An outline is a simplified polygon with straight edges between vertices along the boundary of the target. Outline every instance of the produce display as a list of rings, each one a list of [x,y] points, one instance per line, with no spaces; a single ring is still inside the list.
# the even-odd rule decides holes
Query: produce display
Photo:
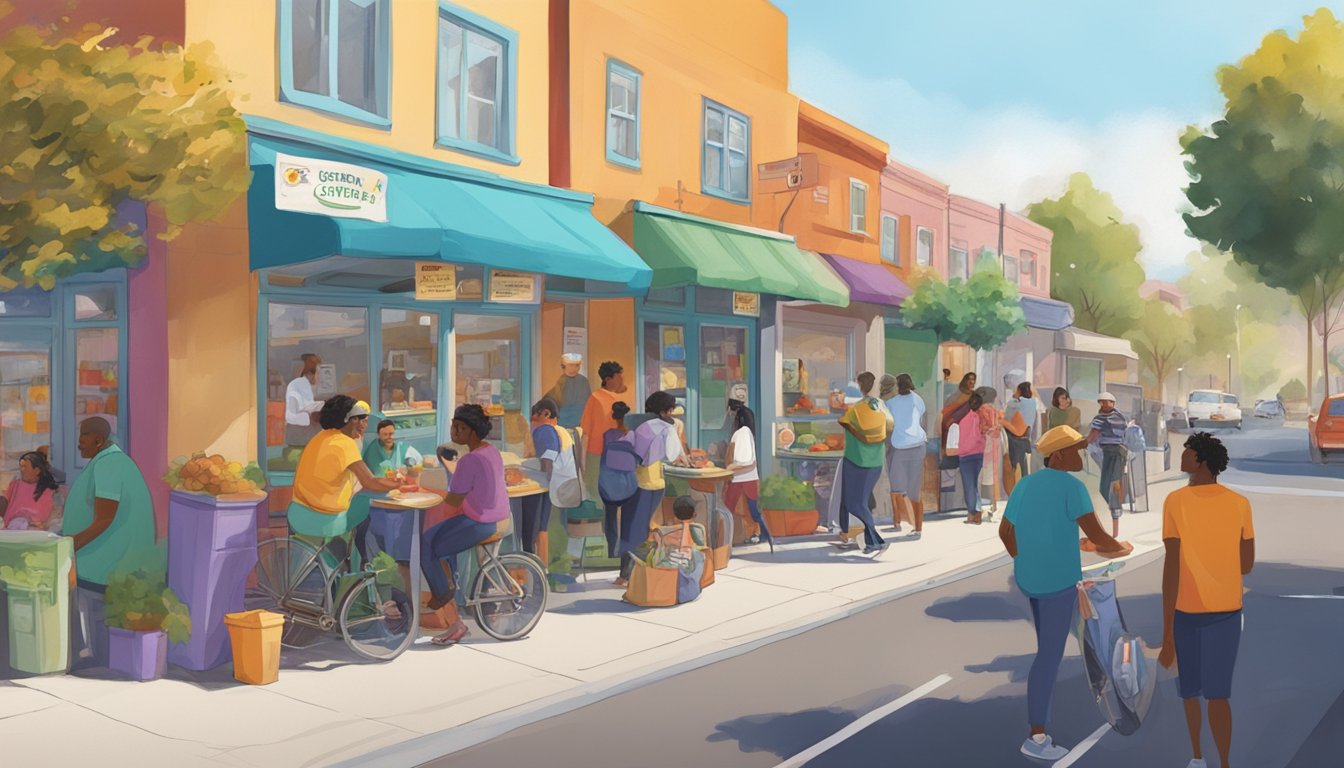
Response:
[[[688,460],[691,466],[695,468],[702,468],[709,467],[711,463],[707,453],[701,449],[690,449],[688,456]]]
[[[108,585],[105,596],[106,625],[133,631],[165,631],[171,643],[185,643],[190,639],[192,624],[188,608],[168,586],[163,573],[140,570],[122,577],[114,578]]]
[[[260,492],[265,486],[265,475],[255,461],[246,465],[236,461],[230,461],[221,455],[207,455],[200,451],[189,457],[179,457],[171,462],[167,473],[163,479],[173,489],[218,496],[227,494]]]
[[[505,467],[505,483],[509,486],[518,486],[526,484],[528,480],[520,467]]]
[[[22,555],[23,567],[17,569],[9,565],[0,566],[0,581],[9,586],[31,589],[51,589],[54,584],[55,570],[51,566],[51,558],[36,552],[26,552]]]
[[[763,480],[760,486],[760,505],[762,509],[769,509],[791,511],[807,511],[816,509],[816,497],[812,486],[802,480],[786,475],[773,475]]]

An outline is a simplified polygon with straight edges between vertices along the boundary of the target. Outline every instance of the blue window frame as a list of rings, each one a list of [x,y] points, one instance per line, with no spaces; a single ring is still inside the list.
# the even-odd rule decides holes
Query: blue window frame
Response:
[[[390,127],[391,49],[391,0],[279,0],[277,6],[280,61],[280,94],[283,101],[331,113],[346,118],[384,128]]]
[[[486,18],[446,3],[439,3],[436,134],[438,145],[516,166],[520,161],[515,152],[516,120],[517,33]]]
[[[750,118],[712,100],[704,99],[702,189],[705,194],[742,202],[748,201],[750,197]]]
[[[636,169],[640,168],[640,126],[642,76],[640,72],[615,59],[608,59],[607,72],[606,131],[606,157],[608,161]]]

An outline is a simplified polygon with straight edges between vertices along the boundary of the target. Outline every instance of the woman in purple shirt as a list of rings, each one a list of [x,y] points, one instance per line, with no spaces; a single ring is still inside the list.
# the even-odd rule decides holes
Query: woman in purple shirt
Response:
[[[454,600],[458,554],[471,549],[494,534],[507,532],[511,523],[510,508],[501,456],[497,448],[485,441],[491,429],[491,422],[480,405],[459,406],[454,412],[450,434],[453,442],[468,447],[468,453],[458,461],[444,460],[444,466],[451,479],[445,497],[447,504],[460,512],[425,532],[421,558],[423,574],[432,594],[429,609],[450,608],[455,619],[447,632],[432,639],[435,645],[452,645],[469,634],[466,625],[457,617]]]

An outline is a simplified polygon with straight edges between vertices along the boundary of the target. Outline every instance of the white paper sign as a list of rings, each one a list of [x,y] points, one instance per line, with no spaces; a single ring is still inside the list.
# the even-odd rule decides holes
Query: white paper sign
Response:
[[[563,353],[568,354],[577,354],[581,356],[586,356],[587,333],[585,328],[577,327],[564,327]]]
[[[275,204],[277,209],[383,222],[387,221],[386,201],[387,179],[386,174],[354,165],[276,153]]]

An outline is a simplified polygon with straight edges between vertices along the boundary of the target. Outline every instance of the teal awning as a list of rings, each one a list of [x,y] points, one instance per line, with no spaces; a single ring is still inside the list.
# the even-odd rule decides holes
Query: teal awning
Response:
[[[267,119],[248,117],[250,162],[254,175],[248,196],[250,255],[253,270],[309,261],[333,255],[372,258],[433,260],[620,284],[629,295],[645,293],[653,272],[624,242],[591,215],[592,196],[512,179],[308,131]],[[386,174],[387,222],[379,222],[276,209],[275,170],[277,152],[298,157],[347,163]]]
[[[850,303],[849,288],[818,255],[798,248],[792,237],[697,217],[642,203],[633,206],[633,240],[636,251],[654,270],[653,287],[694,285],[767,294],[843,307]]]

